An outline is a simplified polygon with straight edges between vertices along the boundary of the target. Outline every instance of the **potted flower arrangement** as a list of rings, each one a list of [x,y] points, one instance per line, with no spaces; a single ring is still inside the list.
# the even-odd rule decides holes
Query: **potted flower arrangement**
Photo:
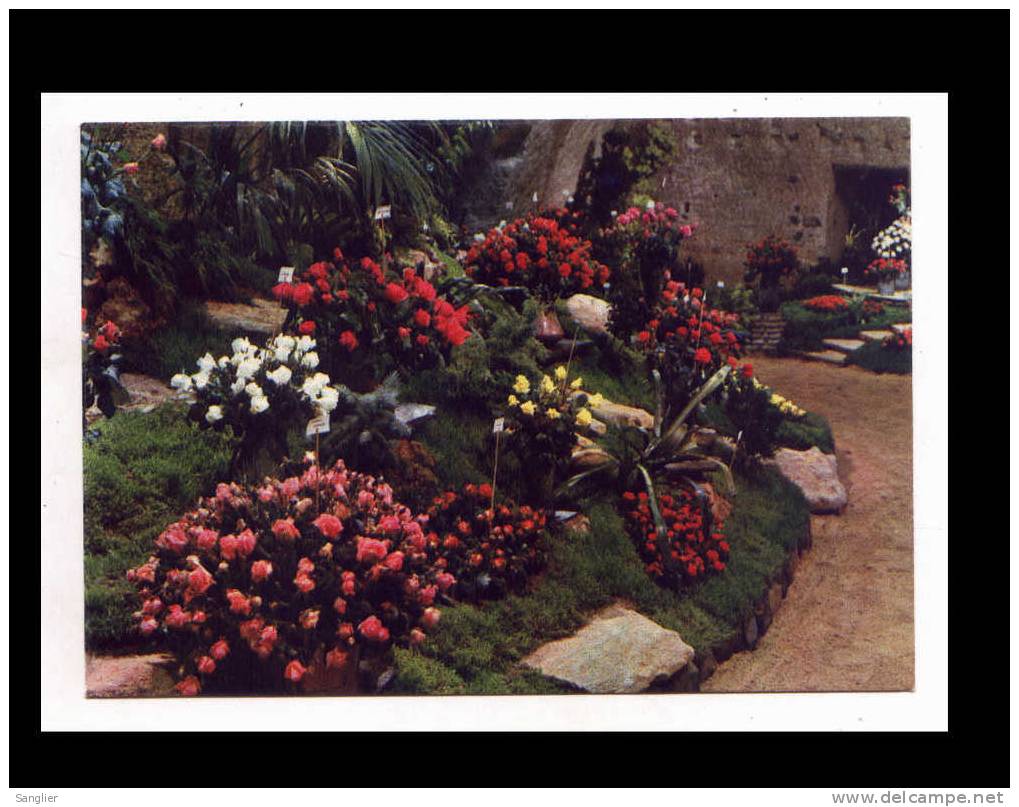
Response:
[[[880,257],[873,260],[867,267],[865,271],[868,277],[874,278],[877,283],[879,293],[886,295],[892,295],[899,284],[899,279],[908,273],[908,265],[904,259]]]
[[[593,258],[591,242],[580,237],[574,224],[562,222],[563,217],[554,213],[539,213],[516,219],[504,226],[491,229],[487,234],[475,236],[475,242],[467,252],[464,266],[466,274],[478,283],[498,287],[521,286],[530,290],[543,304],[535,326],[536,335],[543,341],[553,343],[564,337],[564,333],[554,309],[554,301],[580,291],[588,291],[603,286],[609,279],[610,269]]]
[[[908,200],[908,191],[904,185],[898,184],[893,187],[889,201],[899,213],[899,217],[875,236],[872,242],[872,248],[878,259],[894,263],[895,273],[880,268],[872,272],[868,265],[868,273],[878,278],[879,283],[886,288],[890,280],[894,289],[909,289],[911,280],[910,274],[911,252],[911,213]],[[882,293],[893,293],[882,289]]]
[[[340,460],[326,471],[311,463],[295,464],[295,475],[251,485],[221,483],[214,494],[159,534],[149,560],[126,574],[138,591],[137,629],[143,637],[157,639],[177,657],[179,694],[196,695],[203,691],[296,692],[319,688],[334,673],[343,673],[350,688],[357,689],[359,668],[377,669],[387,662],[391,647],[419,645],[440,621],[435,596],[453,585],[453,577],[435,565],[429,555],[424,528],[427,519],[399,503],[388,485],[370,476],[351,471]]]
[[[269,471],[287,454],[287,434],[290,429],[321,412],[328,413],[336,409],[340,392],[332,386],[328,375],[317,370],[319,363],[315,340],[308,336],[278,335],[261,348],[242,337],[232,341],[233,355],[216,358],[207,353],[197,360],[198,372],[191,374],[177,373],[170,384],[193,402],[188,416],[201,428],[224,429],[229,426],[239,442],[234,452],[232,467],[248,479]]]
[[[772,311],[777,310],[780,300],[779,288],[783,280],[793,275],[798,270],[799,260],[796,248],[784,240],[770,234],[761,241],[748,245],[748,251],[744,263],[744,283],[758,285],[758,304],[762,311]]]
[[[569,380],[566,366],[557,366],[554,371],[554,378],[545,374],[537,384],[523,375],[517,376],[507,400],[505,428],[508,434],[507,447],[535,471],[526,477],[531,500],[544,506],[551,502],[554,488],[567,474],[578,428],[583,431],[588,430],[594,418],[587,405],[599,405],[603,400],[599,394],[591,396],[581,391],[582,377]]]

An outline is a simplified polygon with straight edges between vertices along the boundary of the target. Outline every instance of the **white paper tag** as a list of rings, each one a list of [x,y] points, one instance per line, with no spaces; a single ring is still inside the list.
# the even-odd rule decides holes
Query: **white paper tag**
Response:
[[[504,429],[504,425],[505,421],[504,417],[500,417],[494,420],[492,432],[495,434],[502,432]]]
[[[391,218],[391,205],[385,205],[377,208],[374,215],[374,220],[382,220]]]
[[[841,268],[841,272],[843,275],[847,275],[849,271],[848,268],[849,267],[843,267]]]
[[[720,280],[717,283],[717,287],[721,289],[724,288],[724,281]]]
[[[532,196],[532,202],[537,203],[538,201],[538,193],[534,192]]]
[[[505,209],[508,210],[512,210],[514,205],[513,201],[508,201],[506,202],[505,203]]]
[[[295,268],[293,267],[281,267],[279,271],[278,278],[278,283],[291,283],[293,279]]]
[[[306,430],[306,436],[310,437],[319,434],[328,433],[330,430],[330,417],[328,413],[323,412],[309,420]]]

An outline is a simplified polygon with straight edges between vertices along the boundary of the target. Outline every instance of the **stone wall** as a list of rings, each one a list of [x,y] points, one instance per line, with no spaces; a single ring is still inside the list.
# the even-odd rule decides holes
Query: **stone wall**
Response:
[[[684,220],[699,225],[696,237],[689,242],[688,253],[704,265],[709,279],[740,280],[746,244],[772,233],[796,243],[805,262],[841,256],[843,238],[851,222],[835,188],[836,166],[899,169],[908,181],[910,134],[908,118],[853,118],[819,119],[765,118],[760,119],[688,119],[672,121],[680,144],[678,155],[656,176],[657,199],[678,208]],[[561,202],[564,188],[573,192],[586,151],[611,127],[612,121],[544,121],[535,123],[525,145],[524,157],[510,185],[528,200],[536,189],[543,205]]]

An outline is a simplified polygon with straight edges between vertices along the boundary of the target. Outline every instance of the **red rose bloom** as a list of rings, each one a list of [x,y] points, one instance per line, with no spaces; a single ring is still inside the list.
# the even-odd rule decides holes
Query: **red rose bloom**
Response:
[[[313,300],[314,294],[314,287],[310,284],[305,282],[293,286],[293,290],[290,298],[300,307],[306,306]]]
[[[324,513],[317,518],[313,523],[325,537],[332,539],[338,536],[343,531],[343,525],[341,520],[332,514]]]
[[[392,304],[398,304],[407,299],[409,295],[406,289],[402,286],[396,283],[391,282],[386,287],[384,293],[385,298]]]
[[[307,320],[302,322],[298,329],[301,334],[311,335],[315,333],[316,327],[316,323],[312,320]]]
[[[357,348],[359,343],[357,337],[352,330],[347,330],[342,333],[339,338],[339,344],[341,345],[351,352]]]
[[[711,361],[711,352],[706,348],[699,348],[694,354],[694,361],[701,364],[709,364]]]
[[[381,642],[386,642],[389,638],[389,633],[388,629],[384,627],[378,617],[373,615],[362,621],[358,626],[358,631],[362,637],[370,641]]]
[[[297,660],[292,660],[287,666],[284,673],[284,678],[295,683],[300,681],[306,672],[306,668]]]
[[[431,316],[425,309],[417,309],[414,315],[414,319],[416,324],[421,327],[424,328],[429,326],[431,322]]]

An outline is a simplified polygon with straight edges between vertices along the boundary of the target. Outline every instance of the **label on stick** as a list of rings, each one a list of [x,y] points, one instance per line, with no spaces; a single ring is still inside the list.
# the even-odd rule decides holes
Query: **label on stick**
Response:
[[[278,280],[279,283],[291,283],[293,279],[295,268],[293,267],[281,267],[279,271]]]
[[[374,215],[374,220],[382,220],[391,218],[391,205],[385,205],[377,208]]]
[[[329,433],[330,429],[330,418],[329,413],[323,412],[309,420],[306,430],[306,436],[311,437],[317,434]]]
[[[494,420],[492,432],[496,435],[504,430],[504,425],[505,421],[504,417],[499,417]]]

